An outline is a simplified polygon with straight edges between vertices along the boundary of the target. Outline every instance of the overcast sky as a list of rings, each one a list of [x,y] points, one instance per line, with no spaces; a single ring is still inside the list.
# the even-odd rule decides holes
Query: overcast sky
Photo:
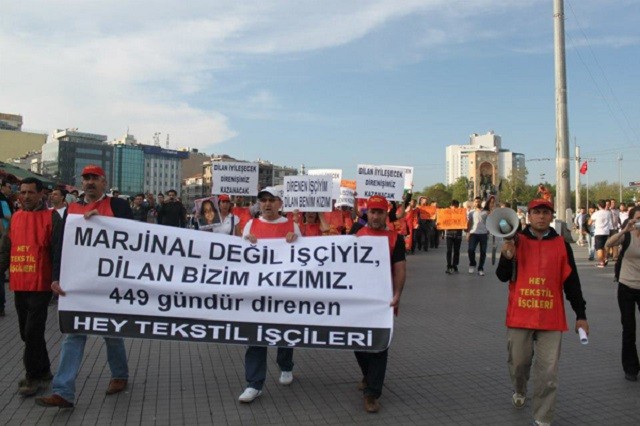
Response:
[[[520,0],[222,1],[45,1],[2,1],[0,20],[0,112],[23,114],[26,129],[42,131],[71,127],[116,139],[128,130],[142,143],[152,143],[153,132],[160,132],[163,145],[169,133],[171,148],[194,147],[208,153],[227,154],[246,160],[266,159],[278,164],[311,168],[342,168],[346,178],[353,178],[357,163],[415,166],[415,188],[444,181],[445,146],[467,143],[471,133],[483,134],[492,129],[503,138],[503,147],[526,154],[528,159],[549,158],[553,161],[528,161],[529,183],[536,183],[543,172],[548,181],[555,182],[555,121],[552,0]],[[590,184],[599,180],[618,181],[618,153],[622,154],[622,181],[640,180],[640,0],[565,0],[570,140],[581,146],[583,157],[595,158],[589,169]]]

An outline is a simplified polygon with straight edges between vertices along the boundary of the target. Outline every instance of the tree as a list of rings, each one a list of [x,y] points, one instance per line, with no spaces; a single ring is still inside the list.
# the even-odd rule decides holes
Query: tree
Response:
[[[527,185],[528,169],[524,168],[513,168],[508,179],[502,179],[499,197],[502,202],[508,202],[514,206],[520,204],[525,204],[530,200],[536,198],[537,186]]]
[[[452,199],[455,199],[463,203],[469,199],[469,192],[468,187],[469,181],[467,177],[459,177],[453,184],[448,187],[448,191],[451,193]]]
[[[442,183],[438,183],[428,187],[425,187],[423,191],[424,195],[428,197],[432,201],[437,201],[439,207],[448,206],[452,199],[452,194],[448,190],[446,186]]]

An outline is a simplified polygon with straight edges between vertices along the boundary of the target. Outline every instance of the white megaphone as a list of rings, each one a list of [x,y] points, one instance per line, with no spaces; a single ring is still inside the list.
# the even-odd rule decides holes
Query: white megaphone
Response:
[[[518,216],[511,208],[497,208],[488,215],[486,222],[486,226],[488,230],[493,236],[506,239],[512,238],[518,230],[520,223]]]

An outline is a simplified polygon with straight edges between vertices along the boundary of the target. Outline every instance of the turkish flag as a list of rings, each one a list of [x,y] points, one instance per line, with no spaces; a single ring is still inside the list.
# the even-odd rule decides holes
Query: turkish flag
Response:
[[[579,172],[584,175],[585,174],[587,173],[588,169],[588,164],[586,160],[581,166]]]

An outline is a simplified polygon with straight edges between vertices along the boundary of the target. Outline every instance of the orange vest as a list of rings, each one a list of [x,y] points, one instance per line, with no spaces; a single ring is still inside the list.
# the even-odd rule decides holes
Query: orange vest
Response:
[[[78,202],[70,204],[68,208],[68,214],[83,214],[97,208],[99,215],[112,217],[114,216],[113,212],[111,208],[111,197],[105,195],[105,197],[95,202],[84,204],[78,203]]]
[[[10,290],[15,291],[51,291],[52,274],[51,241],[53,227],[52,218],[53,211],[49,210],[27,211],[20,210],[12,216],[10,232],[11,245],[10,278]]]
[[[250,229],[250,233],[258,238],[285,238],[288,232],[294,232],[294,225],[293,221],[289,220],[287,222],[277,223],[267,223],[257,218],[252,220],[252,223]]]
[[[517,276],[516,281],[509,284],[509,298],[507,313],[506,325],[511,328],[524,328],[528,329],[566,331],[567,327],[563,297],[563,284],[572,271],[568,261],[568,256],[563,238],[559,236],[546,240],[531,239],[524,236],[518,239],[517,250]]]

